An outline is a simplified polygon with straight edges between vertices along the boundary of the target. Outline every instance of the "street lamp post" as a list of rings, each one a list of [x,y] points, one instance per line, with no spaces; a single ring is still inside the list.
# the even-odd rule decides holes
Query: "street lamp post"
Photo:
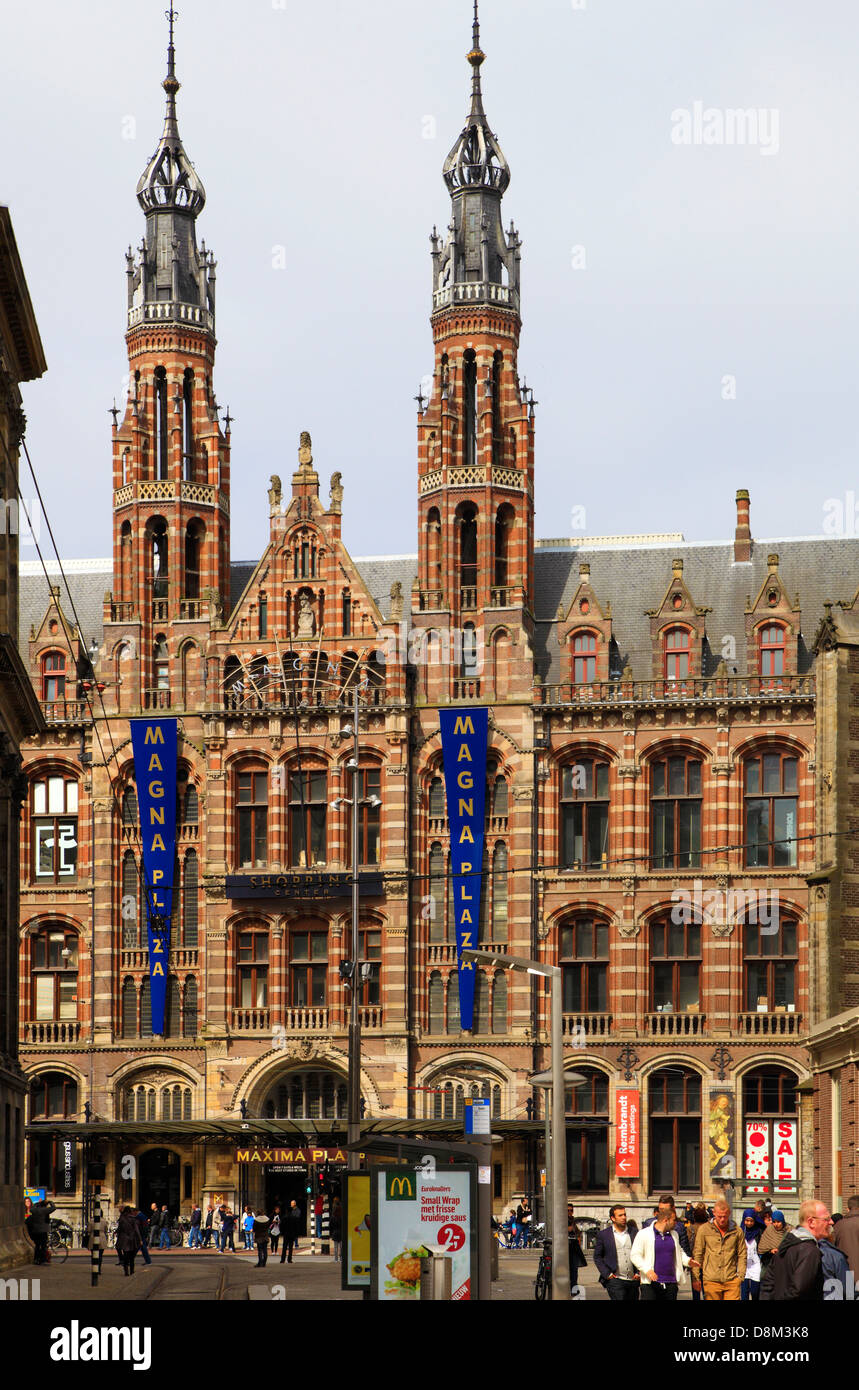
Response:
[[[553,1248],[552,1271],[553,1300],[561,1302],[569,1300],[571,1293],[566,1214],[567,1173],[566,1164],[565,1107],[562,1025],[562,968],[522,957],[503,955],[477,949],[462,951],[462,961],[479,961],[549,979],[551,990],[551,1031],[552,1123],[551,1146],[553,1186],[551,1207]]]
[[[359,882],[358,867],[359,845],[359,688],[356,680],[353,698],[352,817],[352,875],[351,892],[352,910],[351,933],[351,958],[352,964],[348,1056],[348,1118],[347,1133],[349,1146],[357,1145],[360,1138],[361,1119],[360,1112],[360,1018],[358,994],[358,985],[360,973],[359,956]],[[360,1166],[360,1157],[357,1147],[349,1147],[348,1167],[357,1170]]]
[[[548,1094],[544,1095],[545,1132],[544,1145],[546,1168],[546,1188],[545,1205],[547,1213],[552,1211],[553,1193],[552,1166],[552,1152],[550,1118],[552,1109]],[[532,1086],[542,1089],[548,1093],[553,1088],[553,1074],[551,1070],[532,1074],[528,1078]],[[586,1084],[587,1078],[579,1072],[565,1072],[563,1080],[565,1094],[568,1087],[574,1088]],[[570,1276],[572,1281],[572,1270]]]

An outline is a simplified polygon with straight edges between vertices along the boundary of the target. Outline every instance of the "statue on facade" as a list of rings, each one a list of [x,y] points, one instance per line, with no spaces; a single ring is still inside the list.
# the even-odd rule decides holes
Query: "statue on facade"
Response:
[[[279,511],[281,506],[282,490],[282,485],[280,476],[276,475],[272,475],[270,479],[271,485],[268,494],[270,509]]]
[[[341,512],[344,488],[341,481],[342,475],[339,471],[332,474],[330,482],[330,511],[337,513]]]
[[[297,621],[297,637],[301,639],[312,638],[314,631],[314,620],[312,607],[307,595],[303,592],[299,597]]]

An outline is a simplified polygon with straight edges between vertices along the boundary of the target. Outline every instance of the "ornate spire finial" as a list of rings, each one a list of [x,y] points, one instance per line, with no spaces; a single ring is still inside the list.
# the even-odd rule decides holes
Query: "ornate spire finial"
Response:
[[[472,47],[466,58],[473,68],[472,87],[472,103],[471,112],[474,116],[483,114],[480,74],[480,68],[485,59],[485,55],[480,48],[480,32],[478,8],[478,0],[474,0],[474,13],[473,24]]]
[[[175,74],[174,23],[179,14],[172,6],[165,13],[169,23],[169,34],[167,64],[167,74],[162,85],[167,95],[168,100],[167,117],[168,123],[176,124],[176,109],[175,98],[180,86]],[[178,138],[178,128],[176,133]]]

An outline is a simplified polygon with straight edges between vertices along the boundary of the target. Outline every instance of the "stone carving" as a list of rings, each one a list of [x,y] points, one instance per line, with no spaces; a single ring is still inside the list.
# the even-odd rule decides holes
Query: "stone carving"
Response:
[[[282,487],[281,478],[277,475],[272,475],[270,479],[270,486],[268,494],[270,507],[272,511],[279,511],[281,507],[282,493]]]
[[[339,471],[332,474],[330,482],[330,511],[333,513],[340,513],[342,509],[343,494],[344,490],[341,481],[342,475]]]
[[[304,469],[310,468],[313,462],[311,434],[307,431],[302,431],[300,437],[300,444],[298,454],[300,466]]]
[[[618,923],[618,931],[620,936],[626,939],[631,939],[637,937],[640,932],[640,924],[633,920],[621,919]]]
[[[730,921],[723,922],[711,922],[711,931],[713,936],[719,938],[729,937],[733,933],[734,923]]]
[[[297,625],[297,638],[302,639],[312,638],[314,632],[314,624],[313,611],[309,600],[306,594],[302,593],[299,598]]]
[[[390,620],[393,622],[398,622],[402,620],[403,614],[403,598],[402,585],[400,581],[396,581],[391,585],[390,594],[391,601],[390,614]]]

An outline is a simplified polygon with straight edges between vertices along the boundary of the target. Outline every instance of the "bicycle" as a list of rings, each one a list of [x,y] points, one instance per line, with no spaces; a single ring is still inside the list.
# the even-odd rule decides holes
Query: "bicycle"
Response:
[[[552,1242],[550,1238],[544,1239],[536,1278],[534,1292],[536,1301],[544,1301],[551,1298],[552,1262],[552,1256],[551,1252]]]
[[[69,1248],[66,1237],[71,1235],[70,1229],[65,1223],[58,1221],[51,1221],[48,1243],[48,1248],[51,1260],[63,1263],[68,1258]]]

